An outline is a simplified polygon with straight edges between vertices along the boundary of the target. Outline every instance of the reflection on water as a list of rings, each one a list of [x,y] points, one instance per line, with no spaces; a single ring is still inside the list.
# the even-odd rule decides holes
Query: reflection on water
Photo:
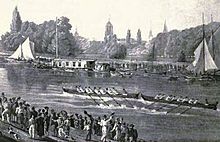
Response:
[[[178,115],[179,112],[185,109],[180,107],[179,109],[175,110],[175,114],[165,115],[164,111],[169,110],[170,106],[167,106],[159,112],[151,112],[149,109],[143,108],[147,105],[137,101],[131,101],[137,108],[132,108],[123,100],[117,100],[121,103],[125,105],[120,108],[111,100],[105,100],[113,106],[109,109],[104,106],[95,106],[93,101],[88,98],[73,97],[71,94],[63,94],[61,89],[63,85],[69,85],[98,86],[102,87],[111,86],[120,89],[125,88],[130,92],[141,92],[146,95],[155,95],[159,92],[184,96],[188,96],[193,98],[197,98],[203,100],[207,98],[211,101],[220,101],[220,94],[219,82],[207,86],[203,86],[199,83],[190,85],[183,81],[179,81],[169,82],[166,77],[156,76],[157,75],[148,76],[138,75],[140,76],[129,78],[123,78],[115,77],[109,78],[104,75],[91,72],[78,72],[80,71],[66,73],[50,70],[41,70],[22,65],[0,65],[0,89],[10,96],[20,96],[35,105],[46,105],[55,107],[57,109],[61,108],[69,111],[70,112],[81,112],[85,109],[96,115],[100,115],[115,111],[117,116],[123,116],[125,120],[135,124],[137,127],[141,137],[151,140],[171,140],[175,139],[182,140],[220,140],[220,125],[215,125],[220,123],[219,112],[199,109],[198,110],[194,109],[189,111],[186,115]],[[159,107],[156,104],[155,107]]]

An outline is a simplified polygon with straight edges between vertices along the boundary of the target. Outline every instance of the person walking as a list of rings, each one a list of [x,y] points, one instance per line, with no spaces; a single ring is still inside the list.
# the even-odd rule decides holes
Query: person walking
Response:
[[[34,116],[33,114],[29,120],[29,134],[31,139],[34,139],[35,137],[35,121]]]

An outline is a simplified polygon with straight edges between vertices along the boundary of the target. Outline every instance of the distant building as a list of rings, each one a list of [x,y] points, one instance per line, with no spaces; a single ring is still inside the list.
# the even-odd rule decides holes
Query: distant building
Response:
[[[137,44],[142,44],[142,42],[141,31],[142,30],[138,29],[137,36]]]
[[[150,28],[148,39],[148,41],[151,41],[153,37],[153,34],[151,29]]]
[[[126,44],[129,44],[127,45],[131,44],[131,31],[128,29],[126,37]]]
[[[54,59],[52,62],[52,66],[54,67],[66,69],[90,69],[88,70],[92,69],[95,69],[95,60],[85,60],[69,59]]]
[[[106,25],[105,28],[105,33],[104,42],[107,43],[111,41],[112,41],[113,37],[113,26],[110,21],[111,20],[109,20]]]

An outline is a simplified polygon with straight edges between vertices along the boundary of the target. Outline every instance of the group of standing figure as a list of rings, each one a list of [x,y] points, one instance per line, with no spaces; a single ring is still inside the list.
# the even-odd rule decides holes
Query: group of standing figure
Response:
[[[138,133],[133,124],[129,124],[124,122],[123,118],[116,118],[113,112],[110,116],[104,115],[102,119],[100,116],[95,117],[85,111],[83,114],[69,114],[64,110],[57,112],[53,109],[46,106],[44,108],[40,108],[36,109],[33,105],[32,107],[24,100],[19,97],[7,98],[3,92],[0,98],[1,120],[9,123],[13,123],[25,131],[28,131],[31,139],[42,138],[49,135],[55,136],[61,138],[71,138],[71,130],[80,131],[86,131],[86,136],[85,140],[90,141],[93,134],[101,137],[101,141],[105,142],[109,139],[122,142],[136,142],[138,137]]]

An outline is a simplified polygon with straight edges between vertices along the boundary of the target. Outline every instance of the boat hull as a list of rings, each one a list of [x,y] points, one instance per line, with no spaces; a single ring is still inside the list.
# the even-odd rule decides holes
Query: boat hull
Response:
[[[146,96],[142,95],[142,98],[146,101],[154,102],[163,103],[172,104],[186,106],[199,108],[210,109],[217,110],[217,104],[204,104],[199,102],[195,104],[193,104],[186,102],[179,102],[175,100],[171,101],[167,101],[163,99],[155,99],[155,97],[150,96]]]
[[[95,93],[89,93],[91,94],[85,93],[81,93],[79,92],[75,89],[63,87],[63,89],[62,87],[63,91],[68,93],[73,94],[87,96],[94,96],[107,97],[122,98],[128,98],[139,99],[139,93],[130,93],[126,95],[120,94],[114,95],[107,93],[104,95],[102,94],[98,95]]]

